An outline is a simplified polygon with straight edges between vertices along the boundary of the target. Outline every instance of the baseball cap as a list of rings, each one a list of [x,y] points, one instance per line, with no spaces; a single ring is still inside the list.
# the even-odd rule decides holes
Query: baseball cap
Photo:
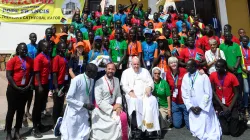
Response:
[[[94,40],[99,40],[97,39],[102,40],[102,37],[100,36],[96,36],[95,35]]]

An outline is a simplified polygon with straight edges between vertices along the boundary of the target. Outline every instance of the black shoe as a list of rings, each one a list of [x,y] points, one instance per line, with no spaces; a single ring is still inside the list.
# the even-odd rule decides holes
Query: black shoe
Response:
[[[140,139],[142,135],[142,131],[138,129],[135,133],[135,135],[134,135],[136,139]]]
[[[43,136],[39,130],[37,129],[33,129],[31,135],[36,138],[42,138]]]
[[[7,140],[12,140],[12,136],[11,133],[9,134],[7,134],[6,139]]]

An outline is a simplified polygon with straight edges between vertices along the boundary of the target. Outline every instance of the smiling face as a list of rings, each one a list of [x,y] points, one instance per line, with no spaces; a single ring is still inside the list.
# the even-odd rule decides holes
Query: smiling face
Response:
[[[161,72],[161,71],[157,69],[153,71],[153,76],[154,80],[158,80],[162,78],[160,78]]]
[[[106,69],[106,76],[110,79],[112,79],[113,78],[116,71],[116,69],[115,64],[111,63],[109,64],[107,64]]]

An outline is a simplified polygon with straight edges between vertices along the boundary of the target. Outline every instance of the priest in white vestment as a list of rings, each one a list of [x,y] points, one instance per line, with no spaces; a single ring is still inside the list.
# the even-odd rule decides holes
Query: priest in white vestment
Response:
[[[137,128],[143,131],[147,130],[147,132],[159,131],[160,129],[159,122],[159,118],[158,103],[156,98],[151,94],[153,90],[154,86],[154,83],[152,78],[148,70],[140,67],[140,61],[137,57],[133,57],[132,62],[132,67],[127,69],[122,73],[121,82],[122,89],[125,93],[125,95],[128,107],[128,113],[130,118],[132,117],[131,116],[134,111],[136,112],[136,116]]]
[[[96,108],[93,110],[92,115],[92,127],[91,140],[128,140],[128,135],[127,130],[128,130],[126,113],[122,111],[122,98],[120,88],[119,79],[115,77],[114,76],[116,68],[114,63],[109,63],[106,67],[106,74],[98,80],[96,81],[95,86],[95,94]]]
[[[184,75],[181,88],[182,92],[182,96],[184,103],[186,107],[189,112],[189,118],[190,130],[193,136],[198,138],[201,140],[220,140],[221,138],[222,133],[219,121],[216,115],[216,113],[212,104],[212,90],[210,81],[207,75],[206,74],[202,74],[202,76],[197,70],[197,65],[195,61],[195,60],[190,59],[187,63],[187,69],[188,73]]]
[[[91,93],[94,82],[93,78],[95,78],[98,69],[96,65],[91,63],[90,63],[86,66],[86,70],[84,74],[81,74],[77,76],[73,79],[71,81],[70,87],[66,97],[67,105],[65,111],[60,129],[61,135],[62,140],[88,140],[89,138],[90,131],[89,118],[89,110],[93,110],[94,109],[94,105],[90,102],[91,100]]]

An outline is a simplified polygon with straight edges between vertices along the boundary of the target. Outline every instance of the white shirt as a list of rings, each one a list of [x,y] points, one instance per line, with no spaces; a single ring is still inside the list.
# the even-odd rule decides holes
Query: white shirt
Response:
[[[220,49],[217,49],[215,54],[211,52],[213,51],[209,50],[205,52],[205,57],[207,64],[212,63],[210,62],[214,61],[215,57],[217,59],[223,59],[226,60],[225,56],[223,51],[220,50],[220,58],[219,57],[219,51],[218,50]],[[208,73],[211,74],[211,73],[216,71],[215,66],[215,64],[213,64],[209,69]]]

